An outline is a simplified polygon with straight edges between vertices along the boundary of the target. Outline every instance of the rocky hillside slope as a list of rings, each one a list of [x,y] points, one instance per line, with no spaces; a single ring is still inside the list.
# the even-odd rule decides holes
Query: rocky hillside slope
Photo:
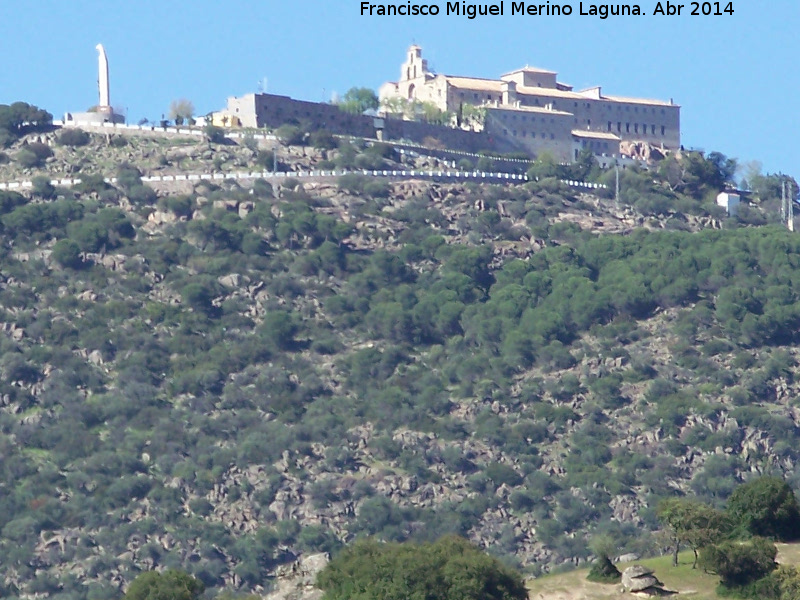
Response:
[[[356,536],[429,539],[455,531],[535,573],[587,561],[586,536],[602,530],[638,553],[655,549],[653,508],[658,499],[684,490],[721,502],[739,478],[770,470],[793,473],[798,418],[796,364],[798,242],[781,230],[726,221],[698,195],[685,195],[647,173],[626,173],[624,203],[576,192],[551,178],[523,185],[492,186],[411,180],[389,181],[352,176],[335,181],[174,184],[155,189],[141,185],[141,174],[223,171],[269,165],[275,148],[141,137],[92,136],[85,147],[58,146],[55,135],[40,139],[55,155],[23,168],[13,147],[0,171],[2,180],[80,175],[85,182],[75,189],[54,189],[40,180],[24,195],[0,192],[0,561],[7,593],[112,599],[142,569],[181,567],[199,576],[208,587],[264,592],[277,571],[302,556],[333,551]],[[279,147],[279,161],[288,169],[328,166],[394,166],[399,159],[389,148],[344,144],[337,150]],[[639,200],[673,198],[681,210],[644,210]],[[103,183],[100,175],[119,177],[115,187]]]

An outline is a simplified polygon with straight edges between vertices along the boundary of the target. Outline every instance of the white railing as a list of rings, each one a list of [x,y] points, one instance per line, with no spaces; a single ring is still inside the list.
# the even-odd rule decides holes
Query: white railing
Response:
[[[357,171],[339,170],[312,170],[308,171],[270,172],[223,172],[168,175],[153,175],[141,177],[142,182],[147,183],[195,181],[204,180],[221,180],[277,179],[296,178],[300,179],[319,178],[337,178],[351,173],[368,177],[403,178],[427,178],[472,179],[526,182],[528,176],[496,172],[468,172],[433,170],[361,170]],[[0,190],[28,189],[32,187],[32,181],[13,181],[0,183]],[[79,178],[50,179],[51,185],[66,187],[78,185],[83,181]],[[113,184],[117,182],[117,177],[104,178],[105,183]]]
[[[469,180],[491,180],[495,181],[524,182],[528,181],[527,175],[497,172],[426,170],[360,170],[356,171],[340,170],[310,170],[312,171],[282,172],[226,172],[141,176],[143,183],[163,183],[208,180],[246,180],[262,178],[267,180],[293,178],[303,179],[316,178],[337,178],[351,173],[368,177],[401,178],[405,179],[416,178]],[[0,190],[30,189],[33,185],[31,180],[22,181],[0,182]],[[568,180],[563,180],[560,182],[573,187],[587,189],[608,189],[604,184],[591,183]],[[65,187],[77,186],[83,181],[79,178],[50,179],[50,185]],[[118,181],[116,177],[104,178],[105,183],[114,184]]]

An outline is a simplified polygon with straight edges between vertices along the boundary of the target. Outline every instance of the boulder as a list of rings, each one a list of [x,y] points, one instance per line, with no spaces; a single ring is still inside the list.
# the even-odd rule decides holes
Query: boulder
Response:
[[[651,588],[658,587],[662,585],[660,581],[655,577],[652,569],[639,565],[634,565],[625,569],[622,573],[621,583],[624,591],[633,593],[642,592]]]
[[[620,563],[630,563],[639,560],[640,556],[634,553],[627,553],[629,554],[624,554],[618,557],[615,562]]]

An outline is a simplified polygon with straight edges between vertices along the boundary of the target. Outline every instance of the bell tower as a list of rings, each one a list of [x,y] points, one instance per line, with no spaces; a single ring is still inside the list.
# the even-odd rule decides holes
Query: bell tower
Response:
[[[402,65],[400,81],[411,81],[423,77],[428,73],[429,74],[427,60],[422,58],[422,47],[413,44],[408,50],[406,62]]]

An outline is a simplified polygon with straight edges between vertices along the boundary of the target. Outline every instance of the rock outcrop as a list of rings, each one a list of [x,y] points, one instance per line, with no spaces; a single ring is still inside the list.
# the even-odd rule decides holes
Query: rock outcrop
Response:
[[[322,597],[323,591],[314,586],[317,576],[327,565],[330,559],[328,553],[320,553],[302,557],[290,565],[279,569],[276,575],[276,590],[267,596],[267,600],[318,600]]]
[[[650,590],[656,591],[661,589],[662,583],[655,577],[652,569],[639,565],[634,565],[625,569],[622,574],[622,578],[621,582],[623,591],[633,593],[646,592]]]

